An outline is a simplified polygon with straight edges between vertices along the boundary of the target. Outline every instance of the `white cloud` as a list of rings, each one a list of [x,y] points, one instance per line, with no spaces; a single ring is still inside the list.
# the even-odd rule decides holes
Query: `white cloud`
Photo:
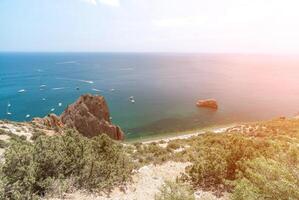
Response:
[[[116,7],[120,6],[120,4],[119,0],[98,0],[98,2],[106,5]]]
[[[193,17],[185,17],[173,18],[169,18],[154,20],[151,22],[156,26],[160,27],[173,28],[186,28],[200,26],[204,24],[206,20],[204,19],[206,18],[200,17],[195,16]]]
[[[97,5],[97,1],[95,0],[82,0],[85,2],[93,5]]]
[[[120,6],[120,4],[119,0],[82,0],[85,1],[85,2],[93,5],[97,5],[98,3],[103,4],[109,6],[116,7]]]

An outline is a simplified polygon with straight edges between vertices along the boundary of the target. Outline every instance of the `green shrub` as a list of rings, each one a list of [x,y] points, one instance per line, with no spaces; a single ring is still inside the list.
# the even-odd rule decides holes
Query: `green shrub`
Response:
[[[0,148],[6,148],[8,145],[9,144],[5,141],[0,139]]]
[[[160,188],[160,192],[155,196],[155,200],[195,200],[194,193],[191,187],[185,184],[181,183],[166,181],[164,185]]]
[[[189,169],[188,172],[192,182],[195,185],[205,187],[209,187],[218,185],[224,182],[225,178],[227,177],[228,165],[226,161],[227,156],[223,150],[224,149],[216,148],[212,148],[208,151],[205,151],[200,154],[197,159],[194,163]]]
[[[238,172],[243,170],[242,165],[243,162],[249,159],[252,159],[261,155],[273,155],[274,149],[269,142],[260,140],[253,140],[242,135],[238,134],[228,134],[224,135],[212,134],[208,134],[203,136],[202,136],[195,148],[196,153],[192,159],[193,165],[189,168],[188,172],[192,180],[193,184],[206,187],[215,186],[225,184],[225,180],[235,180]]]
[[[19,139],[23,140],[27,140],[27,137],[25,135],[21,135],[20,137],[19,135]]]
[[[0,129],[0,135],[6,135],[7,133],[8,132],[2,129]],[[0,128],[5,128],[6,130],[6,127],[5,126],[1,126]]]
[[[53,191],[53,186],[59,182],[65,183],[69,179],[75,179],[73,187],[99,191],[102,190],[109,190],[113,187],[122,184],[130,179],[133,166],[129,157],[124,153],[122,145],[112,140],[105,134],[89,139],[82,136],[72,131],[68,131],[65,135],[55,136],[40,136],[32,143],[26,141],[18,140],[12,141],[12,143],[5,153],[5,163],[2,170],[3,176],[2,180],[4,184],[4,197],[10,199],[32,199],[37,196],[43,196],[48,192]]]
[[[32,135],[30,139],[32,140],[36,140],[39,136],[47,135],[45,133],[40,130],[36,129],[34,129],[34,132],[33,130]]]
[[[240,179],[242,180],[238,180],[233,192],[232,196],[231,194],[231,199],[234,200],[261,200],[263,199],[262,194],[263,193],[248,180],[246,179]]]
[[[2,176],[2,181],[4,185],[4,197],[7,199],[34,199],[37,197],[35,187],[36,179],[35,164],[33,160],[34,159],[33,150],[33,145],[28,142],[21,140],[12,141],[10,147],[6,150],[5,155],[5,162],[2,168],[3,178]]]
[[[232,199],[235,200],[256,200],[271,199],[290,200],[294,200],[299,199],[299,168],[298,164],[291,166],[284,163],[262,157],[247,162],[247,166],[246,171],[242,174],[242,178],[236,181],[236,186],[233,192]]]
[[[173,155],[172,156],[173,150],[171,149],[167,149],[162,147],[158,144],[154,143],[149,143],[151,144],[145,144],[135,145],[136,149],[136,152],[132,154],[132,157],[136,160],[141,164],[150,164],[148,163],[160,164],[171,159]]]
[[[219,192],[225,190],[229,192],[233,192],[232,198],[238,200],[247,199],[251,200],[260,199],[299,199],[298,191],[299,191],[299,131],[299,120],[277,120],[279,121],[264,122],[259,124],[255,122],[254,126],[259,128],[246,128],[251,130],[247,135],[247,131],[238,131],[222,134],[216,134],[210,133],[198,137],[194,137],[192,142],[188,141],[188,144],[192,146],[187,152],[190,157],[189,161],[193,164],[186,169],[187,174],[181,178],[190,181],[195,186],[207,189],[215,189]]]
[[[4,192],[5,194],[4,188],[4,184],[2,180],[0,178],[0,199],[3,200],[5,199]],[[1,177],[1,173],[0,175]]]
[[[182,146],[178,143],[175,142],[177,141],[173,141],[169,142],[169,144],[167,146],[167,148],[173,149],[177,149],[181,147]]]

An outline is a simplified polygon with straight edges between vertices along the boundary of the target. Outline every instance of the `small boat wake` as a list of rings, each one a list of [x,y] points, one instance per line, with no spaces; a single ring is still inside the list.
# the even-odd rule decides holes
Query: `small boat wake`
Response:
[[[55,63],[58,65],[71,64],[81,64],[79,62],[75,61],[64,61],[66,62],[61,62]]]
[[[99,92],[101,92],[101,90],[94,88],[92,88],[92,91]]]
[[[66,88],[64,87],[60,87],[56,88],[52,88],[52,90],[62,90]]]
[[[90,80],[75,79],[67,78],[57,78],[55,79],[62,80],[72,81],[83,82],[84,83],[93,84],[94,82]]]

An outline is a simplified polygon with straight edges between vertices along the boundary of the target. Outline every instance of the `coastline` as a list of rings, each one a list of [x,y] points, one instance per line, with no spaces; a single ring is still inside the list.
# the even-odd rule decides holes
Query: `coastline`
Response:
[[[167,142],[178,139],[187,139],[193,136],[197,136],[205,133],[208,132],[222,133],[226,131],[228,129],[242,124],[251,125],[256,123],[263,122],[270,120],[281,119],[299,119],[299,115],[294,115],[296,116],[288,117],[276,117],[266,120],[243,121],[241,121],[230,123],[218,124],[192,130],[182,131],[171,132],[152,135],[153,136],[147,136],[136,138],[124,140],[123,143],[131,144],[141,142],[139,143],[148,144],[154,142],[158,142],[163,141]]]
[[[145,144],[151,143],[154,142],[158,142],[163,141],[167,142],[178,139],[187,139],[193,136],[195,136],[203,134],[207,132],[210,132],[221,133],[230,128],[240,123],[231,123],[227,124],[215,125],[197,129],[194,130],[184,131],[171,132],[158,135],[159,134],[152,136],[147,136],[140,138],[129,139],[124,141],[124,143],[130,144],[138,142]]]

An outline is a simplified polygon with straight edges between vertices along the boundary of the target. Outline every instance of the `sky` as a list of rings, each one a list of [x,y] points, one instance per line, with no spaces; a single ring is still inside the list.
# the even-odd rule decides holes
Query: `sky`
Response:
[[[299,0],[294,0],[0,0],[0,51],[51,52],[154,52],[189,52],[258,53],[272,53],[295,54],[299,53]]]

